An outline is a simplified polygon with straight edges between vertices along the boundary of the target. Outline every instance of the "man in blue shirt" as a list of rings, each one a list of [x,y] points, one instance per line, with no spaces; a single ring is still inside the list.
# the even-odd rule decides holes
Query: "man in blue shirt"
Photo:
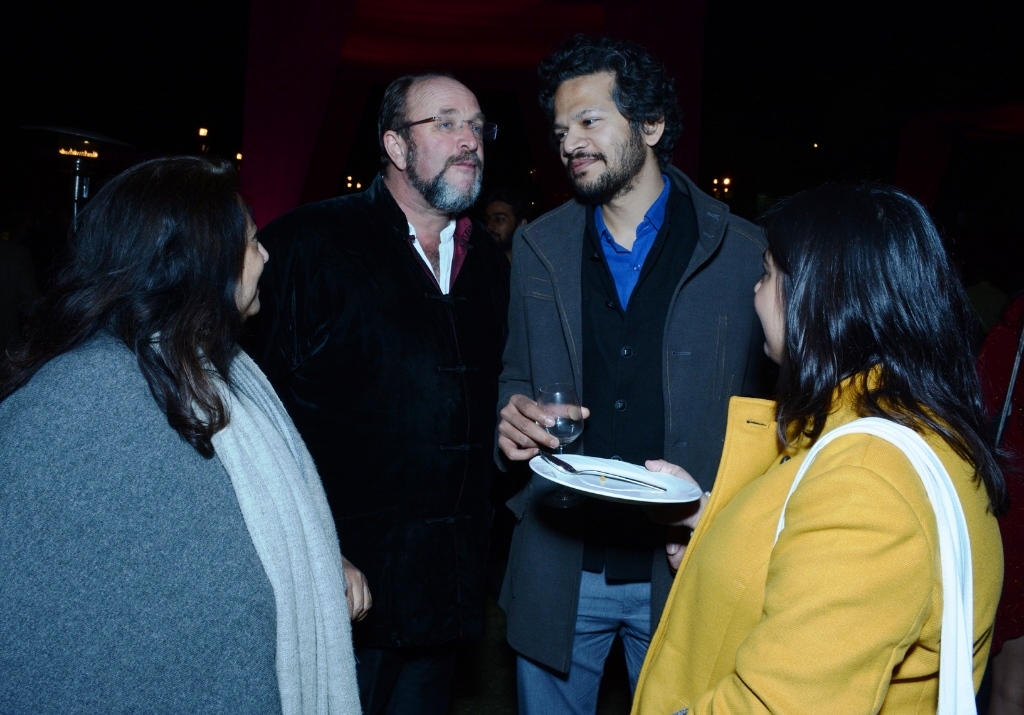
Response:
[[[563,44],[539,66],[541,104],[553,122],[553,137],[578,197],[517,231],[513,251],[509,331],[500,383],[498,461],[504,469],[558,446],[542,427],[552,419],[532,399],[541,387],[556,382],[574,382],[584,406],[584,435],[569,449],[639,464],[661,457],[685,466],[707,490],[712,486],[723,439],[728,397],[763,390],[763,340],[751,301],[766,244],[760,231],[702,192],[669,162],[683,126],[673,84],[662,65],[635,43],[579,35]],[[630,679],[634,687],[651,635],[661,613],[679,554],[679,537],[652,523],[640,508],[593,499],[580,506],[557,510],[543,499],[553,486],[536,475],[508,504],[518,521],[500,602],[508,615],[508,640],[519,655],[517,670],[520,712],[593,713],[605,658],[616,635],[623,639]]]

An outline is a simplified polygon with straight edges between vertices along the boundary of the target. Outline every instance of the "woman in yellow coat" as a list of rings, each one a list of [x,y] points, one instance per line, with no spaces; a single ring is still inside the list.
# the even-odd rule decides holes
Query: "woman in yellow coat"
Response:
[[[922,482],[902,451],[880,438],[861,434],[840,437],[821,451],[786,506],[785,527],[774,542],[779,516],[797,471],[816,439],[862,415],[883,417],[915,429],[938,454],[953,482],[966,518],[973,561],[974,611],[974,683],[977,690],[984,670],[1002,578],[1002,546],[995,517],[1005,506],[1005,485],[993,455],[969,345],[970,310],[932,221],[916,201],[889,186],[825,187],[782,201],[763,219],[769,242],[764,275],[755,287],[755,306],[766,333],[765,352],[781,366],[777,402],[733,398],[722,459],[713,492],[691,516],[676,522],[694,529],[687,548],[669,545],[669,558],[681,568],[643,666],[634,701],[633,713],[706,715],[772,713],[935,713],[937,705],[942,594],[936,521]],[[647,467],[689,479],[684,470],[664,462],[650,462]]]

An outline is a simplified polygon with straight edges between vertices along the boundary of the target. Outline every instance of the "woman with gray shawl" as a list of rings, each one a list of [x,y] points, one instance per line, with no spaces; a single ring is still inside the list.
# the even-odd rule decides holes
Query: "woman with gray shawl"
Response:
[[[79,217],[67,266],[33,313],[25,344],[13,354],[0,381],[0,670],[0,712],[143,712],[331,714],[359,713],[349,619],[370,606],[362,576],[343,560],[321,482],[303,442],[262,373],[234,343],[245,319],[259,309],[258,278],[268,257],[236,189],[237,175],[229,165],[200,158],[169,158],[142,163],[115,177],[95,196]]]

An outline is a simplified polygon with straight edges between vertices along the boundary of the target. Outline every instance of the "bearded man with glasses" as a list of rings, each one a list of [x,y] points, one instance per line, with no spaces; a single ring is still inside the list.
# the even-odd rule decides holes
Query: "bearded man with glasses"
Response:
[[[447,713],[458,641],[482,637],[487,540],[492,511],[488,501],[497,394],[508,299],[508,262],[485,229],[463,215],[480,194],[485,139],[494,139],[498,128],[485,120],[473,92],[447,74],[426,74],[397,78],[385,92],[378,123],[382,170],[367,191],[304,206],[280,217],[258,233],[277,263],[262,275],[262,320],[247,346],[273,384],[305,440],[323,480],[346,557],[346,575],[364,713]]]

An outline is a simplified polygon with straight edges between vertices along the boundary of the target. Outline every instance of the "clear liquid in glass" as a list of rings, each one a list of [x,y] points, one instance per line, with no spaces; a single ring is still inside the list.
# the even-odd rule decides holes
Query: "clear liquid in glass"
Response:
[[[544,386],[538,391],[537,402],[554,420],[554,424],[550,426],[544,425],[545,432],[558,439],[559,445],[555,452],[562,453],[564,445],[571,443],[581,435],[584,426],[580,401],[572,384],[566,383],[558,383]],[[585,495],[561,486],[544,497],[544,504],[558,508],[567,508],[579,505],[586,501]]]
[[[583,423],[582,419],[571,419],[570,417],[556,416],[554,425],[544,427],[547,433],[557,438],[562,445],[570,443],[576,439],[582,433],[583,427]]]

